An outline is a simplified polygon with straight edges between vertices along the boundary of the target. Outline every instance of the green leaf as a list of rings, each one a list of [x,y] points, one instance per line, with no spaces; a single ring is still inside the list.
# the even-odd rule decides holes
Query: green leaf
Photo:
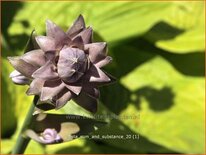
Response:
[[[85,154],[99,154],[103,152],[98,148],[98,147],[93,141],[81,138],[80,138],[69,142],[70,143],[64,143],[56,145],[47,145],[46,148],[46,152],[49,154],[74,154],[78,153]]]
[[[182,29],[190,29],[199,25],[204,21],[204,12],[205,8],[204,5],[204,1],[174,1],[173,4],[174,4],[171,9],[171,13],[167,15],[165,19],[163,20],[165,21],[171,25],[177,28]]]
[[[13,146],[15,145],[15,141],[10,139],[5,139],[1,140],[1,154],[10,154]]]
[[[32,29],[35,28],[39,34],[43,34],[45,31],[45,20],[50,19],[65,29],[67,29],[77,17],[79,14],[83,14],[86,20],[86,24],[91,26],[102,35],[102,37],[108,41],[114,41],[142,34],[153,26],[154,24],[163,19],[166,14],[170,12],[170,7],[174,4],[166,2],[157,3],[153,2],[143,2],[139,3],[133,2],[91,2],[52,2],[26,2],[23,7],[15,16],[13,22],[9,28],[10,35],[29,34]],[[25,21],[27,22],[27,26],[25,26]],[[37,7],[39,11],[36,10]]]
[[[11,154],[11,152],[16,142],[16,140],[14,137],[10,139],[2,139],[1,142],[1,154]],[[28,145],[26,149],[24,154],[44,154],[44,150],[42,146],[39,144],[33,141],[31,141]]]
[[[105,150],[110,150],[114,153],[170,153],[174,152],[191,153],[203,153],[204,149],[204,97],[204,53],[200,53],[195,51],[204,51],[204,22],[203,17],[204,7],[201,1],[196,10],[193,6],[200,2],[102,2],[32,2],[18,3],[19,8],[12,7],[15,2],[9,2],[7,8],[14,8],[19,11],[11,15],[4,28],[3,32],[8,32],[9,37],[5,35],[3,39],[3,56],[12,55],[10,50],[19,51],[25,45],[31,31],[35,28],[39,34],[43,35],[45,31],[45,19],[51,19],[65,30],[74,20],[80,13],[84,15],[87,25],[91,25],[105,40],[111,42],[116,41],[116,45],[111,43],[110,54],[114,55],[114,62],[106,69],[120,79],[121,83],[117,83],[106,88],[101,88],[101,99],[108,109],[100,104],[99,110],[101,115],[105,114],[114,115],[113,111],[120,116],[140,114],[140,119],[135,120],[131,119],[111,120],[109,124],[94,134],[120,134],[124,135],[129,134],[140,134],[140,140],[113,140],[105,139],[100,141],[96,140],[78,139],[67,143],[56,145],[46,147],[46,153],[109,153]],[[5,153],[10,151],[17,134],[33,97],[26,96],[25,92],[27,87],[15,86],[8,77],[9,73],[12,69],[8,62],[4,59],[2,65],[3,88],[2,117],[2,127],[6,134],[9,129],[16,130],[11,141],[7,142],[2,145]],[[56,113],[64,113],[82,115],[92,118],[95,117],[89,113],[84,111],[72,102],[67,104],[64,108]],[[144,34],[145,33],[144,37],[152,43],[142,42],[142,38],[133,40],[131,47],[126,39]],[[31,150],[29,153],[43,153],[41,149]],[[32,142],[29,146],[36,148],[38,144]],[[168,25],[158,26],[162,20]],[[165,51],[154,49],[153,44]],[[17,129],[12,121],[18,120]],[[7,12],[4,19],[8,19]],[[156,27],[158,31],[153,31]],[[12,122],[9,125],[8,120]]]
[[[45,154],[44,146],[34,141],[30,141],[24,153],[25,154]]]
[[[178,53],[202,52],[203,52],[205,48],[205,25],[204,12],[205,8],[204,7],[203,2],[174,2],[174,7],[173,5],[172,13],[167,15],[164,21],[166,22],[159,23],[152,28],[151,30],[146,33],[144,37],[148,40],[155,44],[155,46],[169,52]]]
[[[205,25],[203,24],[198,26],[197,26],[193,29],[189,30],[182,34],[178,36],[171,40],[161,40],[156,42],[155,45],[160,48],[166,50],[170,52],[179,53],[200,52],[204,52],[205,46],[205,35],[204,37],[205,31]]]
[[[138,122],[130,120],[123,120],[130,128],[151,140],[151,141],[175,151],[185,153],[204,153],[204,143],[203,143],[205,135],[204,128],[204,99],[205,101],[204,92],[204,77],[190,77],[184,76],[176,71],[167,60],[160,56],[156,56],[149,61],[144,63],[122,78],[121,82],[131,93],[129,102],[126,108],[121,112],[120,116],[126,114],[133,114],[140,113],[140,122],[138,126],[136,125]]]

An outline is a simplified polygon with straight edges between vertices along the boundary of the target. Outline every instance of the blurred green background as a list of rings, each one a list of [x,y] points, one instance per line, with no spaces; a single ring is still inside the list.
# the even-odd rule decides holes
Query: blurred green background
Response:
[[[13,70],[6,58],[8,56],[21,55],[31,32],[35,28],[38,34],[44,35],[45,31],[45,20],[50,19],[65,30],[70,26],[80,13],[85,17],[87,26],[91,25],[95,32],[94,40],[98,41],[103,40],[108,42],[109,49],[109,53],[114,59],[113,63],[104,69],[115,76],[118,80],[115,84],[101,88],[101,96],[98,113],[122,116],[131,115],[129,116],[137,115],[141,117],[137,119],[110,119],[109,124],[96,131],[96,134],[104,134],[139,135],[140,139],[129,139],[125,140],[109,139],[100,140],[80,138],[66,143],[49,146],[43,146],[33,141],[31,141],[25,153],[39,154],[78,153],[196,153],[204,153],[205,127],[204,123],[205,119],[205,80],[205,66],[204,62],[205,52],[205,39],[204,2],[171,2],[69,2],[33,2],[1,2],[2,36],[1,34],[2,46],[1,52],[2,56],[2,102],[1,147],[1,153],[5,154],[10,152],[15,142],[21,125],[33,98],[25,95],[27,86],[15,86],[8,77],[10,72]],[[74,103],[70,103],[58,113],[71,113],[91,115],[83,110]]]

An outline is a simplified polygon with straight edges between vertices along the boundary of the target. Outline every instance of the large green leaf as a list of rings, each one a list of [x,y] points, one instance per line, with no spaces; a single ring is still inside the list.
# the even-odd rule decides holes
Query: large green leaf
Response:
[[[205,8],[204,1],[174,1],[173,4],[174,4],[171,9],[171,14],[168,14],[164,20],[165,21],[171,25],[180,29],[190,29],[202,23],[204,19],[204,10]]]
[[[110,43],[110,53],[114,59],[114,63],[109,66],[106,70],[122,80],[114,85],[103,88],[101,92],[101,99],[108,109],[100,104],[98,114],[103,115],[112,115],[117,116],[113,112],[122,116],[129,115],[131,116],[140,114],[140,119],[132,119],[110,120],[108,125],[94,133],[103,135],[107,134],[136,135],[140,135],[140,140],[128,140],[106,139],[102,140],[82,139],[75,140],[70,143],[55,145],[46,147],[45,153],[129,153],[170,153],[174,152],[191,153],[203,153],[204,135],[204,78],[204,53],[195,52],[204,50],[204,23],[203,18],[198,11],[194,11],[193,3],[175,2],[77,2],[28,2],[24,3],[18,2],[20,10],[9,18],[10,23],[5,26],[3,33],[8,32],[3,41],[3,51],[2,56],[13,55],[11,51],[18,51],[24,47],[31,31],[35,28],[39,35],[45,33],[45,19],[51,19],[66,30],[66,29],[80,13],[84,15],[87,25],[91,25],[105,40],[111,42],[116,41],[116,44]],[[4,58],[2,67],[3,87],[3,96],[2,125],[6,134],[9,128],[16,131],[11,140],[2,142],[4,150],[1,153],[7,153],[11,150],[21,126],[24,118],[32,99],[25,94],[27,87],[16,86],[8,79],[9,73],[12,69],[8,62]],[[93,118],[91,114],[83,110],[71,101],[64,108],[59,111],[55,111],[55,113],[64,113],[81,115]],[[43,153],[42,147],[32,141],[30,144],[26,153]],[[133,40],[133,44],[130,46],[127,40],[119,41],[144,34],[144,38],[150,40],[152,44],[142,41],[142,38]],[[153,44],[165,51],[154,50]],[[10,2],[7,8],[14,7],[15,2]],[[16,118],[18,120],[17,129],[15,126]],[[5,16],[8,20],[7,12],[4,11]],[[159,22],[163,20],[165,21],[163,25]],[[176,18],[177,14],[182,18]],[[12,98],[5,98],[10,95]],[[153,30],[158,27],[158,31]],[[167,26],[165,30],[165,24],[166,22]]]
[[[7,154],[11,153],[12,147],[14,146],[15,142],[14,140],[8,139],[5,139],[1,140],[1,152],[0,153],[3,154]]]
[[[203,2],[177,2],[179,3],[174,3],[173,10],[171,14],[167,15],[164,21],[167,23],[158,23],[160,24],[154,26],[150,31],[145,34],[145,38],[149,40],[153,43],[159,48],[163,49],[170,52],[176,53],[180,53],[199,52],[199,51],[203,52],[205,48],[205,21],[204,12],[205,8],[204,7]]]
[[[198,51],[204,52],[205,48],[205,35],[204,37],[205,31],[205,25],[203,24],[198,26],[197,26],[193,29],[189,30],[182,34],[178,36],[171,40],[162,40],[155,42],[156,46],[160,48],[171,52],[180,53],[198,52],[200,52]]]
[[[94,29],[94,30],[99,32],[107,41],[113,41],[126,38],[133,36],[142,34],[150,28],[156,23],[164,18],[166,14],[170,13],[170,7],[174,4],[166,2],[157,3],[153,2],[91,2],[30,2],[26,2],[21,10],[15,15],[14,20],[9,29],[9,33],[12,35],[29,34],[34,27],[40,35],[45,31],[45,19],[51,19],[59,25],[66,29],[76,19],[79,14],[83,14],[86,20],[87,25],[91,25]]]
[[[121,113],[121,115],[125,114],[140,113],[140,122],[138,126],[136,121],[128,120],[123,120],[130,128],[146,137],[150,140],[156,143],[178,152],[191,153],[204,153],[204,139],[205,135],[204,128],[204,78],[198,77],[188,77],[178,73],[169,63],[167,60],[160,56],[155,56],[154,58],[138,67],[121,79],[121,83],[131,92],[130,101],[128,105]]]

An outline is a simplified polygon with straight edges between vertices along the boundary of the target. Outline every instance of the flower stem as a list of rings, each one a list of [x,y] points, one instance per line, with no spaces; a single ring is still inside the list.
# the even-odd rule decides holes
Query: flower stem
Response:
[[[34,111],[35,105],[37,102],[39,97],[37,96],[35,96],[28,112],[25,119],[21,130],[18,136],[18,138],[15,145],[13,151],[12,149],[12,154],[23,154],[30,140],[30,138],[25,137],[24,138],[23,133],[28,126],[31,122],[32,118],[33,115],[32,115]]]

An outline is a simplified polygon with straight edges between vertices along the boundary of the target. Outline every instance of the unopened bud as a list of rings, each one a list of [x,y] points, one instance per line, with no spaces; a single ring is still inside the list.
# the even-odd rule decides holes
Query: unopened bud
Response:
[[[21,85],[25,85],[30,84],[30,79],[26,77],[19,72],[15,70],[10,74],[9,78],[10,77],[15,84]]]

